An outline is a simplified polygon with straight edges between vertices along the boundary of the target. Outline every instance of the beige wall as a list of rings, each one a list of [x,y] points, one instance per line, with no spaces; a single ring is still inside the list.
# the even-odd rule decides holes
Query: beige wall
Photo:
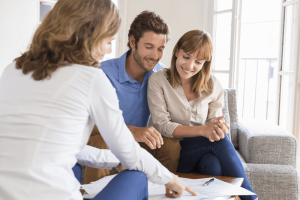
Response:
[[[127,0],[127,5],[124,6],[123,9],[127,9],[122,11],[122,7],[120,8],[122,13],[121,14],[127,15],[127,19],[122,21],[124,26],[126,30],[119,32],[122,34],[119,42],[122,43],[119,47],[120,49],[118,52],[124,53],[127,49],[126,45],[123,44],[127,42],[127,36],[130,24],[136,16],[141,12],[145,10],[154,11],[158,14],[162,16],[169,25],[171,29],[171,39],[168,43],[165,50],[164,55],[161,61],[169,68],[170,63],[171,55],[173,48],[180,37],[186,32],[193,29],[203,29],[203,8],[204,0]]]
[[[0,76],[6,66],[12,62],[15,58],[21,55],[26,49],[30,43],[35,30],[38,25],[38,5],[39,5],[37,0],[0,0]]]
[[[189,30],[203,28],[203,16],[205,16],[203,5],[206,0],[119,0],[119,4],[123,21],[122,24],[123,29],[120,31],[119,42],[117,49],[117,56],[122,55],[127,49],[127,36],[129,27],[135,16],[144,10],[154,11],[165,19],[171,28],[171,38],[166,47],[164,55],[161,61],[168,67],[170,62],[171,53],[175,44],[182,34]],[[38,25],[38,0],[0,0],[0,70],[0,77],[4,68],[23,52],[24,52],[30,43],[34,32]]]

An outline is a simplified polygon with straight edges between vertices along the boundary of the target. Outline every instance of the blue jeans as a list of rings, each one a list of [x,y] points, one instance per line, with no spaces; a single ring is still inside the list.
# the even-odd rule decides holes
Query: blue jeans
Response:
[[[206,175],[219,176],[240,177],[244,178],[244,183],[243,181],[242,187],[248,190],[254,192],[248,180],[245,172],[241,162],[232,144],[227,136],[219,141],[211,142],[205,137],[200,136],[196,137],[187,138],[181,141],[180,140],[181,148],[180,157],[177,172],[183,173],[196,172]],[[240,196],[241,200],[253,200],[257,198],[256,196]]]
[[[125,170],[119,173],[118,173],[116,177],[112,179],[104,189],[91,200],[104,200],[108,199],[119,200],[148,200],[148,184],[146,176],[141,172],[137,171],[133,171]],[[81,167],[78,163],[72,169],[78,181],[80,182],[81,178]]]

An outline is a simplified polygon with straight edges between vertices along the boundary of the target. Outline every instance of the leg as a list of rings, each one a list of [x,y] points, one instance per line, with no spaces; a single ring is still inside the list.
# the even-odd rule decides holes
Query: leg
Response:
[[[210,142],[207,138],[203,137],[197,137],[187,138],[181,141],[180,142],[182,148],[181,150],[179,162],[178,166],[177,171],[178,172],[186,173],[191,172],[198,167],[199,162],[205,154],[210,153],[214,154],[218,159],[222,169],[224,176],[236,177],[240,177],[244,178],[244,182],[241,186],[253,192],[253,190],[248,180],[241,162],[232,144],[226,135],[225,138],[219,141],[214,142]],[[242,200],[251,200],[256,198],[256,196],[241,196]]]
[[[77,163],[76,164],[72,169],[73,172],[76,178],[79,182],[80,183],[81,183],[82,175],[82,170],[81,166]]]
[[[199,162],[197,167],[198,169],[197,171],[201,174],[206,175],[223,176],[223,173],[220,161],[219,160],[215,155],[211,153],[208,153],[204,155]]]
[[[253,192],[253,190],[250,184],[243,167],[241,162],[232,144],[227,136],[225,136],[225,138],[219,141],[213,143],[212,147],[212,151],[219,159],[223,170],[224,176],[237,177],[243,177],[244,179],[244,183],[243,181],[242,187],[249,190]],[[240,196],[241,200],[252,200],[257,198],[257,196]]]
[[[164,145],[161,146],[161,148],[152,150],[144,143],[139,143],[141,147],[148,151],[151,154],[164,166],[170,171],[175,173],[178,165],[181,147],[179,142],[178,139],[163,137]]]
[[[84,184],[88,184],[91,182],[93,182],[100,179],[101,178],[110,174],[110,170],[106,169],[100,169],[88,167],[85,167],[84,174]],[[88,145],[101,149],[109,149],[99,132],[96,126],[95,126],[92,134],[89,139],[88,144]],[[98,131],[98,135],[94,133]]]
[[[211,148],[210,143],[207,138],[203,137],[190,137],[192,138],[187,138],[181,141],[180,142],[181,147],[179,163],[178,165],[177,172],[184,173],[189,173],[194,171],[198,171],[198,165],[200,162],[202,157],[207,154],[211,152]]]
[[[91,200],[113,199],[114,200],[147,200],[148,198],[148,184],[146,176],[141,172],[135,171],[123,170],[125,171],[120,172],[114,179],[110,181],[108,185],[95,197]]]

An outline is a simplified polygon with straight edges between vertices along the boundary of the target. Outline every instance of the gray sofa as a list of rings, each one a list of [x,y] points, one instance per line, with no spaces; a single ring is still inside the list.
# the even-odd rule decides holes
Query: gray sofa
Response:
[[[298,200],[299,196],[299,192],[298,175],[296,170],[297,142],[295,137],[290,133],[283,130],[278,126],[266,121],[256,120],[244,120],[238,119],[237,112],[237,106],[236,93],[234,89],[225,89],[224,92],[225,105],[223,111],[225,116],[225,120],[229,123],[231,127],[229,136],[243,164],[245,171],[254,191],[261,200]]]

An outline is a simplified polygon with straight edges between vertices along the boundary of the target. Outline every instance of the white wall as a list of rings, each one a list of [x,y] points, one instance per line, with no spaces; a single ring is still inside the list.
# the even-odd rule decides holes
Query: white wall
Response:
[[[171,39],[168,43],[165,50],[164,55],[161,61],[169,68],[171,57],[172,51],[178,39],[186,32],[193,29],[203,29],[203,8],[204,0],[127,0],[127,5],[120,7],[121,13],[127,15],[124,21],[124,17],[122,22],[126,30],[121,30],[120,34],[121,34],[119,42],[121,42],[119,48],[121,48],[118,52],[124,53],[128,48],[126,47],[127,41],[127,36],[130,25],[136,16],[141,12],[145,10],[154,11],[158,14],[162,16],[171,28]],[[125,0],[120,0],[121,2]]]
[[[39,5],[37,0],[0,0],[0,77],[4,68],[9,64],[17,57],[21,55],[26,49],[30,43],[35,30],[38,24],[38,5]]]
[[[205,0],[125,0],[119,0],[122,18],[122,30],[120,31],[119,42],[120,43],[117,50],[117,56],[122,55],[127,49],[127,36],[130,24],[139,13],[145,10],[155,11],[155,12],[163,17],[169,25],[171,29],[171,38],[166,47],[164,55],[161,61],[168,67],[170,64],[171,54],[174,46],[178,39],[186,32],[193,29],[203,29],[203,15],[205,12],[203,5]],[[26,50],[31,41],[34,32],[38,25],[38,13],[39,5],[38,0],[0,0],[0,76],[2,75],[3,69],[17,57]]]

